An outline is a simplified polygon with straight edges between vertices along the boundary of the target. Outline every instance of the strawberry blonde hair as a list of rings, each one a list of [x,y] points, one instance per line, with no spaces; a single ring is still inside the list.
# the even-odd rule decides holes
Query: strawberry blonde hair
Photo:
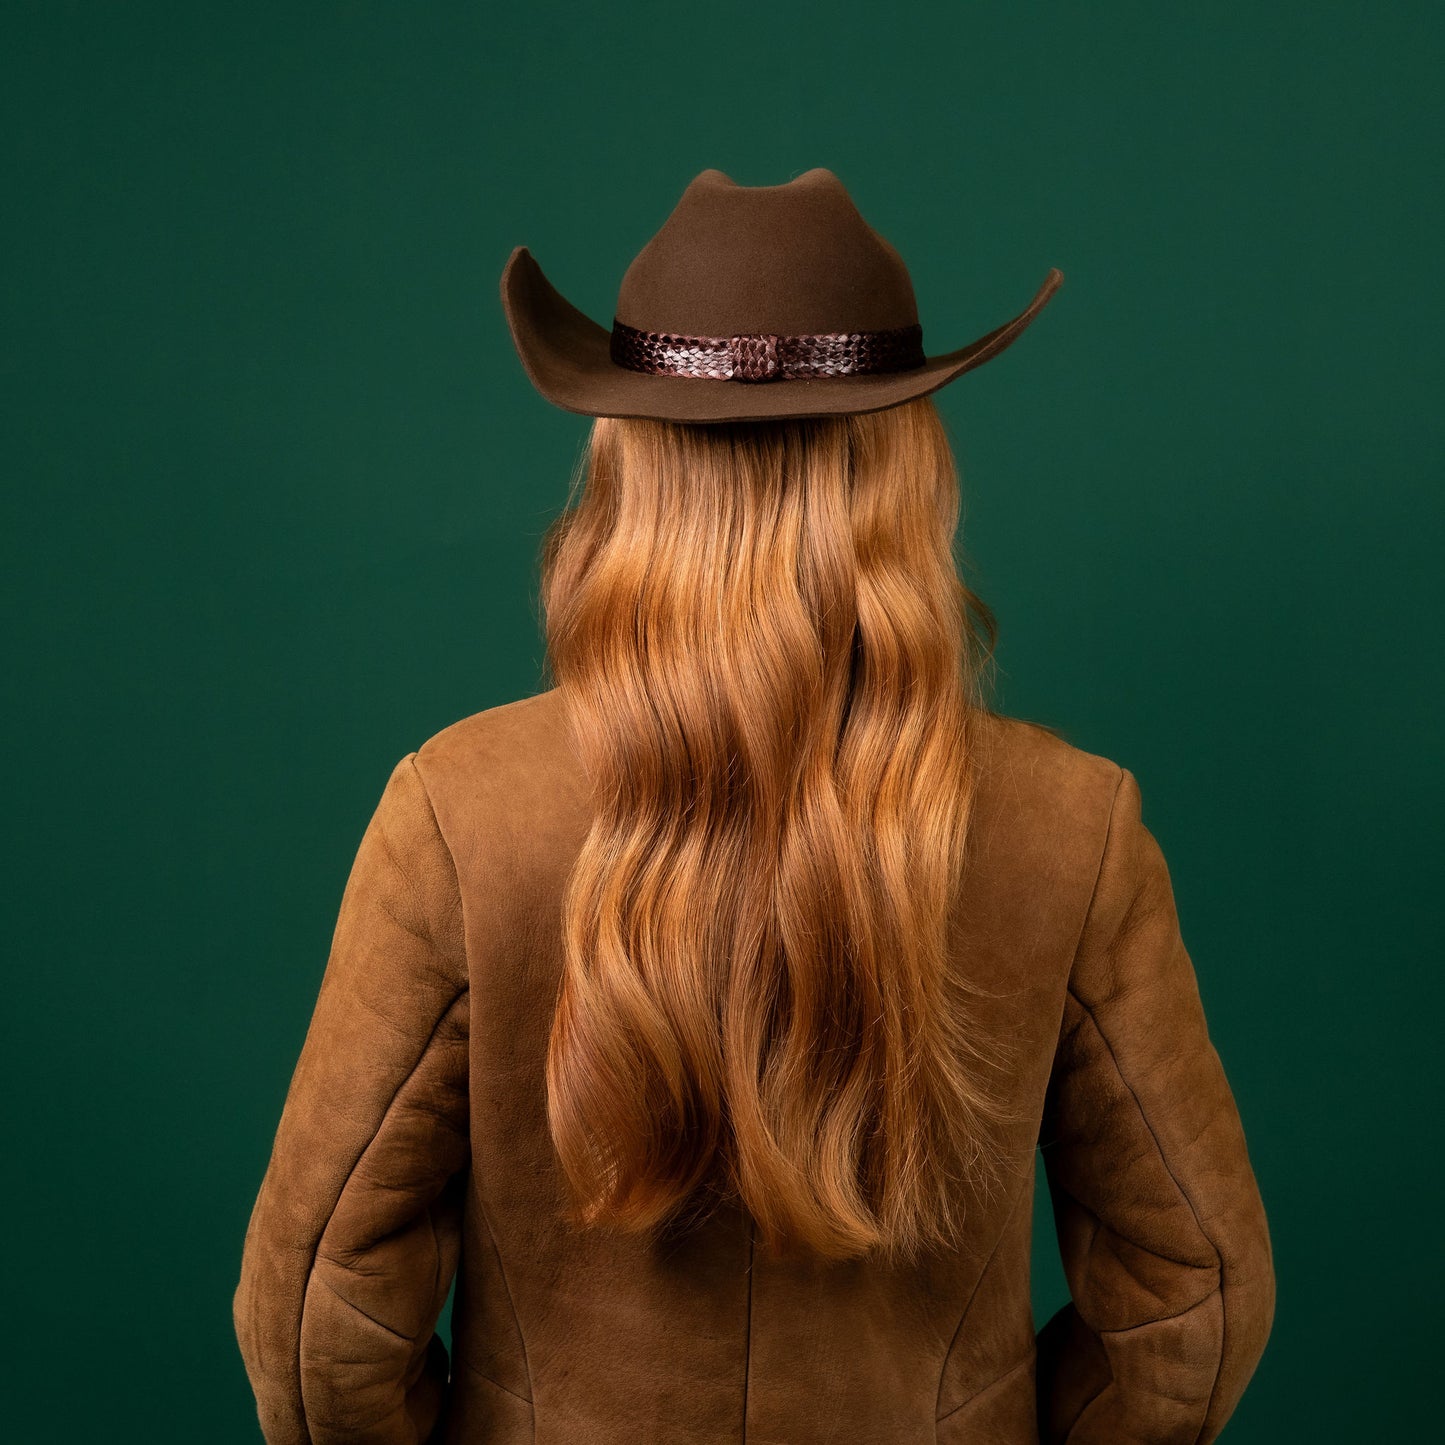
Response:
[[[720,1191],[742,1200],[766,1249],[847,1259],[873,1249],[902,1254],[957,1239],[963,1183],[991,1175],[987,1127],[997,1115],[980,1073],[1002,1053],[970,1027],[970,986],[957,975],[947,946],[973,792],[970,717],[997,634],[993,614],[960,581],[952,550],[960,500],[950,442],[930,397],[878,412],[760,422],[703,424],[597,417],[575,475],[571,503],[544,538],[541,597],[551,671],[592,789],[595,813],[565,890],[562,975],[546,1065],[550,1129],[578,1222],[645,1230],[683,1216]]]

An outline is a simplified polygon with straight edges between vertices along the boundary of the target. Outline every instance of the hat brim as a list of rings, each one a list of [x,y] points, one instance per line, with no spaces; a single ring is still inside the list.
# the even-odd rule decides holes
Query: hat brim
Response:
[[[591,416],[633,417],[693,422],[743,421],[882,410],[932,392],[1000,353],[1026,329],[1064,279],[1061,271],[1052,267],[1027,306],[1018,315],[961,348],[928,358],[921,367],[895,372],[829,377],[792,377],[779,381],[745,382],[645,373],[620,366],[610,358],[611,332],[577,309],[553,287],[526,246],[516,247],[501,277],[501,298],[513,341],[528,377],[544,398],[564,410]]]

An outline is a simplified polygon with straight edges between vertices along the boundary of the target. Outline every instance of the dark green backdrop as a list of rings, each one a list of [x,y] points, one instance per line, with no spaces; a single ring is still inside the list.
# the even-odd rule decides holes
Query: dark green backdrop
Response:
[[[526,384],[504,328],[495,285],[510,247],[525,242],[578,305],[606,321],[623,267],[702,167],[763,185],[827,164],[910,263],[933,350],[959,345],[1021,308],[1050,264],[1068,277],[1044,316],[1007,356],[939,393],[967,489],[964,565],[1002,621],[1000,703],[1132,768],[1173,870],[1181,917],[1271,1214],[1280,1280],[1275,1335],[1227,1437],[1236,1442],[1407,1440],[1431,1430],[1440,1254],[1433,1056],[1440,1011],[1441,415],[1439,7],[1424,4],[1032,5],[629,6],[42,4],[4,8],[4,578],[9,606],[7,1060],[7,1439],[235,1443],[259,1438],[229,1316],[242,1236],[322,969],[346,869],[392,764],[444,724],[539,686],[535,545],[562,502],[587,422],[547,407]],[[1051,1240],[1039,1238],[1040,1317],[1063,1291]]]

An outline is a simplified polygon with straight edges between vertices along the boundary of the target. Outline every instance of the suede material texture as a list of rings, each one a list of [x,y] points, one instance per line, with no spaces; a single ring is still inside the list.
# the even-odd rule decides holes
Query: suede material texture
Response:
[[[910,275],[896,249],[864,220],[837,175],[819,166],[779,186],[741,186],[716,168],[697,174],[663,224],[632,261],[621,280],[615,318],[643,330],[710,336],[840,333],[891,329],[920,321]],[[1063,273],[1052,267],[1022,312],[962,347],[927,357],[922,366],[889,373],[787,378],[760,382],[641,373],[616,364],[610,356],[610,331],[562,297],[525,246],[517,246],[505,264],[500,286],[503,309],[521,362],[534,387],[554,405],[579,414],[644,417],[702,422],[877,411],[927,394],[998,355],[1023,332],[1062,283]]]
[[[616,313],[620,320],[643,329],[686,334],[723,335],[763,332],[802,334],[887,329],[915,324],[919,317],[910,277],[896,249],[864,221],[836,175],[820,166],[780,186],[741,186],[717,169],[705,170],[691,182],[662,227],[634,258],[620,284]]]
[[[1269,1233],[1237,1109],[1210,1038],[1162,856],[1132,772],[1020,719],[980,713],[973,733],[982,773],[951,938],[958,967],[988,988],[979,1023],[1014,1042],[1004,1184],[966,1199],[967,1240],[908,1266],[767,1259],[738,1205],[652,1240],[562,1223],[563,1185],[547,1131],[544,1060],[559,977],[562,885],[591,820],[584,781],[558,695],[549,691],[461,719],[397,762],[356,853],[314,1012],[244,1240],[233,1318],[269,1445],[723,1444],[796,1445],[847,1440],[852,1445],[1205,1445],[1219,1434],[1256,1367],[1273,1321],[1274,1275]],[[1042,1147],[1072,1301],[1035,1333],[1029,1286],[1034,1149]],[[455,1275],[451,1359],[434,1328]]]

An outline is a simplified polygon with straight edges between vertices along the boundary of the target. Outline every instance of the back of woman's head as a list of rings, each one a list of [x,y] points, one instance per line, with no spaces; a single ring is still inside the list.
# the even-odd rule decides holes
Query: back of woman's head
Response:
[[[644,1229],[681,1217],[717,1192],[735,1194],[754,1216],[764,1245],[841,1259],[872,1249],[905,1254],[956,1238],[965,1183],[987,1180],[993,1102],[981,1072],[997,1051],[971,1029],[969,994],[947,945],[972,797],[971,722],[993,639],[993,618],[960,581],[952,552],[959,501],[952,450],[930,398],[875,413],[703,426],[599,417],[579,473],[586,487],[548,534],[542,565],[548,656],[593,792],[595,816],[566,888],[563,972],[547,1063],[550,1125],[578,1221]]]

